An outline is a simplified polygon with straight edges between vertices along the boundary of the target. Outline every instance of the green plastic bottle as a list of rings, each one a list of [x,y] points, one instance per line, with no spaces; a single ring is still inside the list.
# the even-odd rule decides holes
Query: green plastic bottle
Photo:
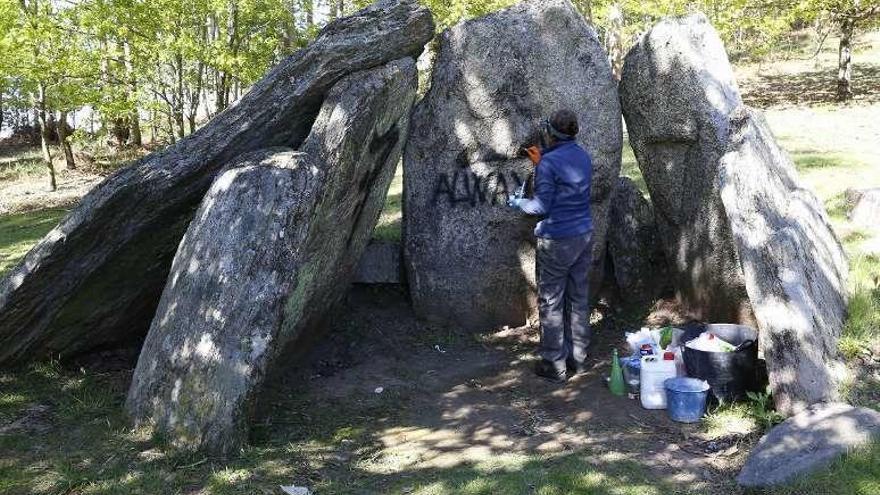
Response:
[[[625,396],[626,390],[622,369],[619,361],[617,349],[614,348],[612,356],[612,365],[609,386],[611,393],[618,396]]]

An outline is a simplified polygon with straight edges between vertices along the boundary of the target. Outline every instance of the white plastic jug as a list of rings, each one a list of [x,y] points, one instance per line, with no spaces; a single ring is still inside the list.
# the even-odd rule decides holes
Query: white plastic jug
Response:
[[[666,394],[663,382],[667,379],[676,377],[676,368],[674,360],[664,360],[662,356],[651,355],[642,357],[640,377],[640,396],[642,407],[649,409],[666,409]]]

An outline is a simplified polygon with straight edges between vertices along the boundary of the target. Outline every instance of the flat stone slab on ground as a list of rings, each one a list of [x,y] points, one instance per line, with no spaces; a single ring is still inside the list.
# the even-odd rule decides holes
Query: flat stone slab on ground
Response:
[[[354,283],[367,284],[397,284],[401,282],[402,263],[401,256],[401,246],[398,242],[378,241],[371,241],[365,249],[357,268]]]
[[[738,484],[747,487],[767,487],[786,483],[820,469],[854,448],[865,445],[880,434],[880,413],[866,408],[858,408],[842,403],[816,404],[807,410],[786,420],[769,431],[758,443],[751,453],[737,479]]]

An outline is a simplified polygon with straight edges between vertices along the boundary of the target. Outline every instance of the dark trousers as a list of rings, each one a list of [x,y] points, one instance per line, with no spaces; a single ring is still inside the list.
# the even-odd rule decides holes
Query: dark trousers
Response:
[[[565,239],[537,239],[537,277],[539,296],[539,310],[541,333],[540,355],[545,360],[553,363],[558,370],[564,370],[566,361],[582,362],[586,359],[587,349],[591,340],[588,272],[591,264],[592,244],[592,233]]]

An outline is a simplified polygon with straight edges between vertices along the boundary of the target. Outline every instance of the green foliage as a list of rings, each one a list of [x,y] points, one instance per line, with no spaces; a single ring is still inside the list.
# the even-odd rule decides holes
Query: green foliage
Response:
[[[768,389],[763,392],[746,392],[749,403],[749,415],[765,430],[777,424],[783,420],[783,416],[774,409],[771,392]]]

